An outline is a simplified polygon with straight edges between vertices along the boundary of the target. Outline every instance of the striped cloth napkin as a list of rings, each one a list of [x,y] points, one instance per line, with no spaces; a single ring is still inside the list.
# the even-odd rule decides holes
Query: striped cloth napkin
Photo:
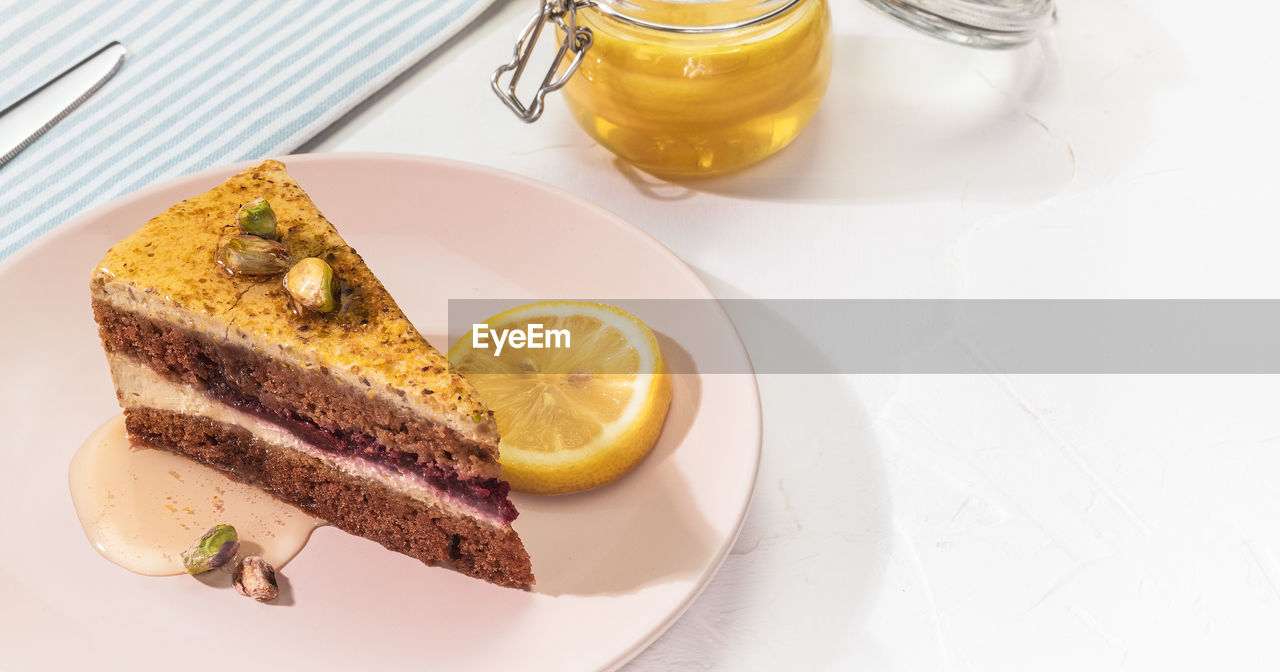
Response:
[[[0,110],[115,38],[130,52],[119,72],[75,112],[0,169],[0,260],[83,210],[158,181],[216,165],[291,152],[441,44],[485,9],[490,0],[0,0]]]

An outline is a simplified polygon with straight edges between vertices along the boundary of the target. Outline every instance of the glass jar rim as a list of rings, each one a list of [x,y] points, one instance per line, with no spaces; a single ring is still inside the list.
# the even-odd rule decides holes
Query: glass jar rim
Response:
[[[688,34],[716,33],[736,30],[767,22],[787,12],[806,0],[754,0],[747,2],[740,0],[588,0],[578,4],[583,8],[590,8],[610,18],[642,28],[665,32]],[[695,23],[676,24],[650,20],[643,15],[657,6],[670,7],[686,6],[711,7],[719,6],[739,11],[726,12],[733,19],[700,25]]]

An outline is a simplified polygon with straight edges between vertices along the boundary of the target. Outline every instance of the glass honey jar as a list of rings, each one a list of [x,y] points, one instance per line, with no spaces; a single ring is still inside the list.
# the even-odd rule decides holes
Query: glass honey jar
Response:
[[[494,90],[520,118],[532,122],[541,115],[547,94],[562,88],[567,107],[582,128],[608,150],[645,171],[664,176],[714,175],[742,168],[770,156],[794,140],[817,111],[830,77],[832,41],[827,0],[545,0],[521,37],[511,62],[497,69],[492,80]],[[553,25],[559,42],[553,64],[528,104],[517,99],[516,85],[529,63],[534,46],[547,23]]]

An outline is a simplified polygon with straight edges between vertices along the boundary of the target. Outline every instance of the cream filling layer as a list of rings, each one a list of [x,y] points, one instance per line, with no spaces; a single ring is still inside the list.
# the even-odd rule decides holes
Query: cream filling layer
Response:
[[[424,503],[437,505],[451,512],[476,518],[488,524],[501,527],[501,521],[454,498],[390,467],[355,458],[334,455],[319,449],[280,426],[211,398],[195,387],[166,380],[151,368],[127,356],[116,353],[106,353],[121,405],[125,408],[149,408],[208,418],[214,421],[244,428],[259,440],[282,449],[293,450],[318,460],[350,476],[375,481]]]

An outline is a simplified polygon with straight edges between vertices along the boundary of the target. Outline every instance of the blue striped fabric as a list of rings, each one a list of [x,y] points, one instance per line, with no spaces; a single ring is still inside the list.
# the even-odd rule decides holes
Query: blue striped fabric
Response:
[[[0,110],[106,43],[117,38],[130,52],[121,70],[77,111],[0,169],[0,260],[82,210],[164,179],[220,164],[289,153],[434,49],[482,11],[490,0],[0,0]]]

